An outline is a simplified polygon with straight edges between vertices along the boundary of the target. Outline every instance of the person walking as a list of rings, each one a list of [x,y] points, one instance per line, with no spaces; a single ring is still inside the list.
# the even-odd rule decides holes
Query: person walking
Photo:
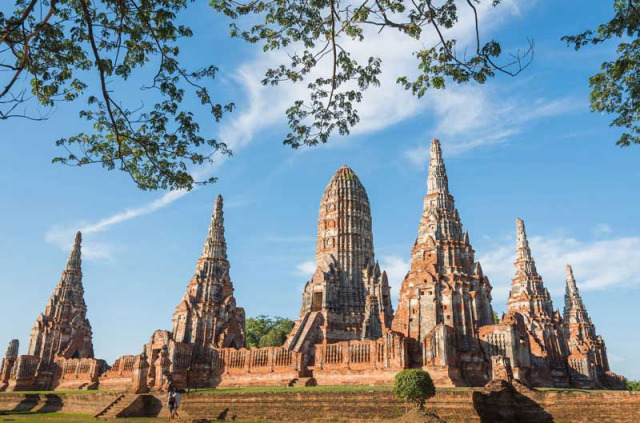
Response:
[[[170,421],[178,417],[179,398],[179,394],[176,390],[172,385],[169,389],[167,400],[167,405],[170,412]]]

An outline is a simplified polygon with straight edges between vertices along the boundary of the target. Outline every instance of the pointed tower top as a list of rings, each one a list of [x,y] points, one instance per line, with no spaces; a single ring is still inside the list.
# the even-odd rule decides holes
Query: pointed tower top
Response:
[[[82,236],[80,231],[78,231],[75,236],[74,244],[71,250],[69,258],[67,262],[66,270],[76,269],[80,271],[81,265],[81,250]]]
[[[221,195],[218,195],[215,200],[213,212],[207,238],[204,243],[203,249],[202,258],[207,258],[227,260],[226,245],[224,230],[223,199]]]
[[[571,265],[567,264],[566,269],[567,274],[566,285],[566,294],[569,295],[579,295],[579,294],[576,281],[573,272]]]
[[[333,182],[337,180],[355,180],[359,182],[359,178],[358,180],[357,176],[353,170],[345,164],[337,170],[333,176],[331,182]]]
[[[521,218],[517,218],[516,220],[517,234],[517,248],[524,248],[529,249],[529,246],[526,231],[524,222]]]
[[[427,185],[428,194],[444,193],[448,193],[448,180],[444,163],[442,157],[442,153],[440,143],[438,139],[434,138],[432,141],[430,151],[430,158]]]

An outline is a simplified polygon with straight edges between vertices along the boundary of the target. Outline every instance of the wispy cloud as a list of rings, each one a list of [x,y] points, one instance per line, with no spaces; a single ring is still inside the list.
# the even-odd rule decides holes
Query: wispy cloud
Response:
[[[596,224],[594,231],[594,235],[597,237],[602,237],[610,234],[614,231],[613,230],[612,226],[608,224],[598,224],[597,226]]]
[[[295,273],[301,276],[305,276],[310,278],[312,276],[316,269],[316,265],[314,261],[305,261],[296,265],[296,271]]]
[[[437,45],[439,41],[436,32],[426,30],[420,40],[413,40],[397,31],[389,30],[380,35],[377,28],[365,28],[366,37],[363,42],[347,39],[341,41],[341,46],[351,53],[353,58],[364,64],[372,53],[382,60],[382,73],[379,78],[380,86],[371,88],[363,94],[363,101],[357,105],[360,121],[351,134],[355,136],[381,130],[424,112],[434,113],[441,122],[453,120],[449,112],[453,102],[465,102],[483,89],[471,87],[469,92],[453,85],[445,90],[432,90],[421,100],[399,86],[396,81],[399,76],[415,77],[419,74],[418,63],[414,53],[424,48]],[[233,117],[229,124],[224,127],[221,138],[241,145],[249,142],[257,131],[283,123],[286,109],[297,99],[305,100],[309,95],[305,81],[297,84],[281,83],[276,87],[259,84],[266,70],[288,62],[291,51],[271,52],[267,55],[259,52],[239,67],[235,80],[244,87],[249,106]],[[476,5],[485,38],[489,36],[507,21],[520,18],[525,8],[530,8],[536,2],[526,2],[515,0],[507,0],[494,9],[489,2]],[[475,23],[470,8],[460,8],[459,23],[446,34],[456,39],[461,50],[468,43],[475,42]],[[465,110],[472,109],[471,113],[456,113],[455,117],[479,121],[487,109],[471,108],[465,103]],[[330,74],[330,61],[324,60],[306,80],[310,80]],[[333,145],[345,141],[335,137],[330,141]]]
[[[447,112],[457,102],[468,100],[470,95],[461,95],[457,89],[434,92],[422,99],[418,99],[398,86],[396,78],[403,75],[414,76],[418,73],[416,57],[412,54],[425,46],[435,45],[437,41],[434,33],[427,31],[422,39],[413,41],[396,31],[389,31],[378,37],[373,31],[364,43],[346,39],[343,47],[347,48],[357,60],[364,61],[375,51],[382,60],[384,69],[381,78],[381,86],[368,91],[363,102],[358,105],[361,120],[352,135],[364,134],[383,129],[428,110],[435,110],[443,128],[448,117]],[[286,109],[296,99],[305,98],[308,94],[305,84],[282,84],[278,87],[264,86],[260,82],[267,69],[287,60],[288,52],[273,52],[267,55],[256,49],[256,54],[250,58],[235,71],[235,82],[242,86],[246,99],[246,108],[223,121],[218,138],[225,142],[235,153],[257,140],[256,135],[259,131],[283,123]],[[74,232],[79,229],[88,235],[101,233],[121,223],[147,215],[168,206],[188,194],[187,190],[165,193],[157,199],[137,207],[126,209],[96,221],[53,227],[46,235],[46,241],[66,250]],[[523,6],[531,7],[531,2],[526,3],[515,0],[506,0],[500,7],[494,8],[487,2],[477,6],[485,34],[489,34],[506,21],[521,16]],[[472,41],[475,34],[474,22],[468,12],[464,11],[451,34],[462,42]],[[87,258],[91,249],[95,252],[93,259],[109,258],[111,250],[104,242],[101,249],[97,247],[100,243],[96,236],[87,236]],[[201,166],[195,170],[194,177],[202,179],[208,176],[224,162],[224,158],[220,158],[216,164]],[[471,114],[467,119],[475,123],[480,117]]]
[[[387,272],[389,283],[394,301],[398,297],[401,284],[410,268],[410,263],[408,259],[399,256],[389,255],[389,256],[380,256],[380,265],[381,269]]]
[[[185,190],[177,190],[166,193],[159,198],[151,202],[138,207],[130,208],[126,209],[94,222],[82,222],[74,224],[60,225],[53,226],[45,235],[45,241],[62,249],[67,250],[73,242],[75,232],[80,230],[83,234],[83,255],[86,259],[93,260],[100,260],[111,259],[114,251],[114,247],[97,239],[94,234],[105,231],[114,226],[135,218],[149,214],[163,208],[181,198],[189,192]]]
[[[627,286],[640,287],[640,237],[624,237],[581,241],[569,236],[534,236],[529,239],[538,272],[542,275],[546,286],[554,296],[564,292],[566,274],[565,269],[566,264],[572,265],[581,290],[586,291],[603,289],[615,286]],[[482,264],[485,274],[489,277],[494,288],[494,302],[502,303],[506,300],[514,272],[513,265],[515,258],[515,237],[479,255],[478,259]]]
[[[533,101],[527,98],[514,96],[514,94],[503,88],[469,86],[451,87],[439,97],[439,101],[432,106],[438,122],[433,134],[441,137],[444,144],[444,154],[448,156],[458,155],[475,148],[504,143],[514,136],[522,132],[535,121],[576,111],[584,107],[581,102],[571,97],[556,99],[540,99]],[[424,144],[403,151],[404,156],[414,167],[423,168],[428,160],[429,148]]]

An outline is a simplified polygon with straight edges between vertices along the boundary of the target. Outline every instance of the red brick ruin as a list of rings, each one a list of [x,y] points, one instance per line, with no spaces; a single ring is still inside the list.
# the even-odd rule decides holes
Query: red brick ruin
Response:
[[[388,278],[375,259],[370,204],[365,188],[354,172],[345,165],[337,171],[325,189],[319,211],[315,272],[304,288],[299,318],[283,347],[245,348],[245,310],[236,305],[225,240],[222,196],[217,196],[208,233],[195,273],[173,315],[172,331],[156,330],[140,354],[121,356],[111,366],[94,357],[91,329],[83,296],[81,261],[81,236],[78,232],[66,267],[44,313],[37,318],[31,337],[27,355],[18,355],[18,340],[11,341],[0,368],[0,391],[83,389],[126,390],[138,393],[167,390],[170,385],[182,388],[313,385],[389,385],[398,371],[408,368],[427,369],[438,386],[483,386],[493,380],[515,379],[531,386],[622,389],[625,379],[610,371],[604,341],[598,336],[580,296],[572,268],[568,265],[564,313],[554,310],[551,298],[535,265],[522,219],[517,219],[516,269],[505,313],[499,323],[494,323],[490,283],[475,255],[450,192],[439,140],[433,139],[424,205],[411,255],[411,267],[402,284],[396,313],[392,308]]]

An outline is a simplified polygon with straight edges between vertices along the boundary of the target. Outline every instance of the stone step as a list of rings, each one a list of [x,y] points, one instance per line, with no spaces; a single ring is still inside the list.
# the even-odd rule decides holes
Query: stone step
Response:
[[[123,394],[118,396],[115,400],[102,410],[94,415],[93,417],[97,419],[104,419],[117,418],[119,414],[132,404],[138,397],[138,394]]]

